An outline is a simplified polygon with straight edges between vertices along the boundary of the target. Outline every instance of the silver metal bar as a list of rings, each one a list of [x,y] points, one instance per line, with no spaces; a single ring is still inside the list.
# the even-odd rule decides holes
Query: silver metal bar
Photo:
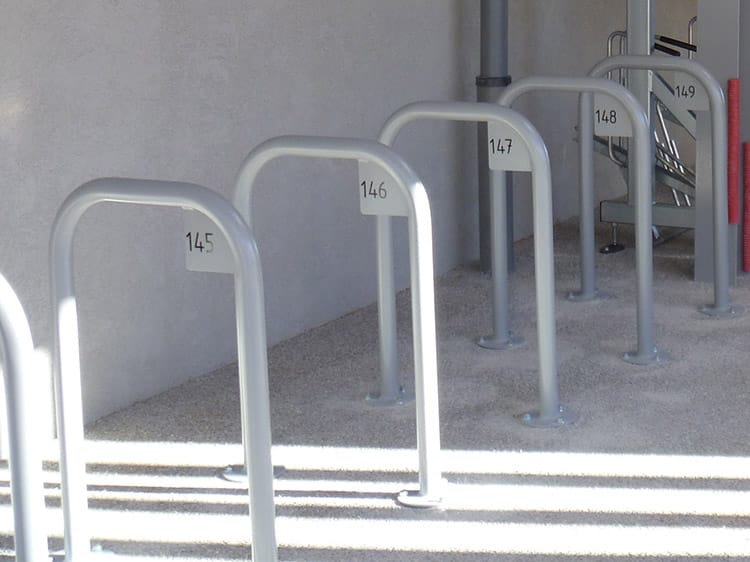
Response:
[[[398,499],[406,505],[436,505],[442,500],[442,479],[440,465],[440,442],[434,288],[434,276],[431,213],[425,189],[415,172],[391,149],[376,141],[360,139],[305,136],[280,136],[265,141],[252,150],[243,163],[235,182],[234,203],[252,230],[253,226],[251,201],[258,174],[267,163],[282,156],[363,160],[373,163],[393,177],[407,205],[410,255],[416,401],[420,488],[418,492],[405,492]]]
[[[534,206],[534,231],[536,262],[537,304],[537,323],[539,338],[540,411],[526,417],[526,421],[534,421],[535,425],[560,425],[573,419],[572,413],[561,406],[559,402],[555,344],[554,277],[552,246],[552,203],[549,161],[545,145],[535,128],[517,112],[494,104],[457,102],[416,102],[403,107],[390,116],[381,130],[378,138],[381,143],[392,146],[403,127],[416,120],[429,119],[470,122],[493,122],[510,127],[522,138],[531,157],[532,183]],[[504,349],[519,342],[509,330],[508,246],[506,221],[504,173],[492,171],[490,175],[492,204],[490,216],[492,230],[493,333],[480,339],[480,345],[494,349]],[[378,246],[393,244],[389,236],[384,235],[378,222]],[[380,311],[391,310],[385,302]],[[390,347],[396,345],[395,337],[391,337]],[[392,264],[382,263],[381,266],[392,269]],[[384,370],[382,376],[394,376]]]
[[[83,184],[67,197],[58,212],[53,225],[50,247],[54,336],[55,377],[60,453],[66,562],[82,562],[89,559],[91,552],[85,472],[83,423],[77,310],[73,279],[72,246],[77,223],[88,209],[101,202],[109,202],[191,208],[208,216],[217,226],[229,243],[235,266],[235,292],[239,375],[245,382],[241,396],[242,409],[247,413],[243,420],[247,444],[244,452],[247,465],[252,538],[252,560],[275,562],[278,558],[275,534],[275,510],[274,505],[265,321],[262,274],[256,246],[251,234],[239,213],[219,195],[201,186],[185,183],[119,178],[103,178]]]
[[[596,64],[589,74],[593,76],[600,76],[617,67],[659,70],[676,70],[690,74],[700,82],[708,94],[711,120],[713,189],[712,195],[713,215],[713,236],[714,302],[700,309],[708,315],[732,315],[734,311],[729,301],[728,211],[727,176],[727,112],[725,98],[721,87],[705,67],[693,60],[670,57],[631,56],[608,57]]]
[[[41,381],[35,379],[35,371],[33,367],[33,343],[28,321],[18,297],[4,277],[0,274],[0,350],[2,357],[8,426],[11,502],[13,507],[15,556],[18,562],[38,562],[48,558],[45,507],[43,491],[42,456],[39,429],[36,416],[38,387]]]
[[[627,55],[651,55],[654,42],[654,0],[626,0]],[[634,70],[627,69],[627,87],[633,94],[646,113],[650,127],[652,120],[651,76],[648,71]],[[628,201],[632,203],[635,199],[637,189],[634,175],[630,174],[628,178]],[[632,169],[634,165],[634,152],[628,150],[628,166]],[[652,167],[654,164],[653,146],[650,158]],[[652,198],[654,194],[652,185]]]

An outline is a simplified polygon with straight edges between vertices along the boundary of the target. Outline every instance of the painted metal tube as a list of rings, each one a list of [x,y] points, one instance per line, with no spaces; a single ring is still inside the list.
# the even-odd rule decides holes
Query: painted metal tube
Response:
[[[623,104],[633,127],[634,142],[636,198],[637,325],[637,349],[624,355],[627,361],[642,364],[653,362],[659,359],[654,340],[653,281],[652,247],[651,240],[652,208],[651,203],[652,171],[650,160],[652,149],[652,140],[646,114],[631,92],[622,86],[609,80],[598,78],[528,77],[515,82],[508,87],[498,101],[500,105],[509,106],[521,95],[533,91],[552,91],[578,93],[601,93],[617,99]],[[581,223],[587,230],[580,233],[582,240],[581,247],[591,249],[594,235],[592,222]],[[581,164],[583,170],[593,166],[593,154],[589,151],[583,152],[581,147]],[[582,115],[593,112],[593,107],[583,107],[589,98],[584,97],[579,106]],[[580,174],[583,181],[590,181],[593,175],[589,172]],[[594,133],[584,131],[579,127],[580,138]],[[582,188],[584,193],[593,193],[593,186]],[[586,263],[593,264],[593,258]],[[593,275],[592,270],[585,275]]]
[[[243,162],[235,182],[234,203],[252,230],[252,212],[251,201],[258,174],[267,163],[282,156],[363,160],[373,163],[392,176],[408,207],[408,215],[414,351],[417,436],[420,488],[418,493],[401,496],[402,503],[412,505],[430,505],[439,503],[442,498],[442,479],[440,465],[440,441],[433,257],[431,212],[425,189],[415,172],[391,149],[375,141],[362,139],[306,136],[280,136],[265,141],[252,150]]]
[[[274,504],[264,302],[261,267],[255,243],[241,215],[218,194],[195,184],[120,178],[102,178],[84,184],[69,195],[57,213],[51,234],[50,251],[54,337],[55,378],[61,465],[65,544],[65,561],[81,562],[90,558],[90,536],[87,519],[88,510],[83,449],[84,442],[77,312],[73,278],[72,245],[77,224],[88,209],[101,202],[109,202],[191,208],[203,213],[215,223],[229,243],[234,261],[239,374],[245,381],[240,403],[247,415],[243,421],[247,444],[244,457],[249,468],[248,478],[252,535],[252,559],[273,562],[278,560],[275,533],[275,511]]]
[[[37,424],[38,416],[34,415],[36,396],[33,362],[33,343],[28,321],[18,297],[4,277],[0,274],[0,350],[2,354],[8,427],[11,499],[13,508],[15,557],[18,562],[38,562],[48,558],[47,549],[46,520],[43,490],[42,458],[39,429]]]
[[[539,134],[526,118],[514,111],[494,104],[461,102],[426,102],[411,103],[396,111],[386,122],[379,135],[379,141],[389,146],[393,145],[400,131],[410,122],[426,119],[471,122],[494,122],[511,127],[524,141],[530,155],[533,186],[537,297],[537,323],[539,346],[540,410],[533,417],[537,425],[558,425],[572,419],[569,411],[567,419],[560,414],[564,409],[559,405],[554,306],[554,276],[552,226],[552,203],[550,166],[546,147]],[[512,336],[509,331],[508,306],[509,299],[508,282],[505,194],[502,173],[492,172],[490,177],[492,181],[491,200],[493,204],[491,212],[493,292],[493,335],[483,338],[486,347],[499,348],[510,343]],[[377,241],[379,247],[391,244],[391,240],[379,230]],[[392,269],[394,264],[388,263],[381,266]],[[380,310],[389,309],[386,302]]]
[[[599,295],[596,286],[595,261],[596,252],[595,243],[595,237],[592,235],[595,231],[594,202],[594,171],[592,163],[592,157],[594,150],[593,136],[579,134],[579,179],[580,183],[579,204],[579,231],[581,287],[579,292],[569,295],[574,300],[588,301],[596,299]],[[593,130],[593,114],[590,110],[593,106],[593,96],[589,91],[579,94],[579,130]]]
[[[750,141],[743,143],[743,209],[742,232],[742,246],[741,250],[742,256],[742,270],[745,274],[750,272]]]
[[[712,149],[713,201],[713,231],[714,298],[713,304],[702,307],[702,311],[712,315],[727,315],[735,313],[729,301],[729,268],[727,178],[727,110],[725,98],[721,86],[705,67],[693,60],[670,57],[628,55],[604,59],[595,65],[590,72],[589,76],[600,76],[612,70],[620,68],[657,70],[666,71],[680,71],[689,74],[699,81],[708,94],[711,121]]]
[[[480,75],[476,77],[476,99],[480,102],[493,102],[503,87],[511,82],[508,64],[508,0],[480,0]],[[486,124],[480,122],[477,127],[478,157],[479,241],[480,245],[480,268],[482,272],[489,272],[491,268],[491,249],[494,239],[491,235],[492,178],[488,168],[485,148],[488,141]],[[507,239],[512,242],[512,224],[508,221],[509,232]],[[512,208],[511,190],[507,196],[509,200],[508,207]],[[512,253],[508,252],[510,259]]]

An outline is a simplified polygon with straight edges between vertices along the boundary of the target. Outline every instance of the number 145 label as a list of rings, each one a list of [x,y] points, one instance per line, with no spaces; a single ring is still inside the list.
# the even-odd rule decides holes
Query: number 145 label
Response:
[[[234,260],[228,243],[220,230],[212,220],[201,213],[191,210],[184,210],[183,215],[183,242],[185,250],[186,268],[191,271],[223,273],[234,273]]]

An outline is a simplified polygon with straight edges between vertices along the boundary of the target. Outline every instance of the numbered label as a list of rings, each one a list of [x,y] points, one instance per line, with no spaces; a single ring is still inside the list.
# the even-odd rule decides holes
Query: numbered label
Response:
[[[676,71],[673,74],[672,86],[675,102],[685,109],[693,111],[707,111],[709,108],[709,102],[707,93],[704,87],[695,77],[690,74]]]
[[[185,210],[183,216],[183,235],[182,242],[185,248],[186,268],[191,271],[223,273],[234,273],[234,262],[228,243],[214,222],[201,213],[190,210]]]
[[[360,212],[365,215],[408,216],[408,206],[395,180],[379,166],[366,161],[359,161],[359,182],[358,186],[360,203]]]
[[[531,165],[530,158],[525,141],[518,134],[514,129],[503,123],[492,121],[487,125],[488,135],[488,161],[490,170],[507,171],[531,171]]]
[[[595,134],[599,136],[615,136],[628,137],[632,136],[632,126],[627,112],[623,104],[617,99],[605,94],[594,93],[594,112],[593,117]]]

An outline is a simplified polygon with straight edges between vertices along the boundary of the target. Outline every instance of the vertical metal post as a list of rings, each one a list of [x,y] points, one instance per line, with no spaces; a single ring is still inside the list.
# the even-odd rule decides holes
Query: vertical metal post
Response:
[[[508,0],[481,0],[480,9],[480,76],[476,77],[477,101],[493,103],[512,79],[508,71]],[[493,239],[491,235],[491,211],[492,201],[490,177],[486,151],[487,141],[487,122],[479,122],[477,126],[478,138],[478,180],[480,263],[481,272],[489,273],[491,269],[491,248]],[[512,269],[513,222],[507,218],[502,220],[506,226],[509,249],[506,254],[509,261],[508,267]],[[512,183],[508,180],[506,192],[506,207],[509,218],[512,216]]]
[[[404,404],[412,400],[413,396],[407,393],[401,384],[400,372],[397,343],[397,322],[396,299],[391,216],[380,215],[375,217],[376,225],[377,251],[379,344],[380,368],[380,386],[379,391],[368,394],[366,398],[371,405],[387,406]]]
[[[514,334],[511,329],[509,304],[510,300],[510,290],[509,275],[512,258],[512,219],[511,207],[512,203],[508,200],[509,184],[512,180],[512,175],[504,171],[498,171],[490,170],[489,174],[490,184],[490,210],[491,237],[492,307],[493,311],[492,320],[492,334],[480,337],[477,343],[482,347],[489,349],[501,350],[515,347],[522,344],[524,340],[521,336]],[[483,150],[486,154],[486,145]]]
[[[653,23],[654,17],[653,0],[627,0],[627,55],[651,55],[654,39],[654,32]],[[630,70],[628,74],[628,88],[645,110],[651,129],[651,114],[652,116],[650,74],[649,70]],[[636,190],[634,174],[628,174],[628,204],[634,204]],[[628,170],[635,170],[635,156],[633,150],[628,150]],[[654,158],[652,149],[652,160]]]
[[[580,291],[575,291],[568,294],[568,299],[576,301],[590,301],[604,296],[597,290],[596,283],[595,262],[596,250],[595,246],[594,185],[593,155],[594,147],[592,135],[584,134],[584,131],[593,131],[593,95],[589,92],[584,92],[579,95],[579,173],[580,177],[579,210],[579,232],[581,285]]]
[[[695,59],[706,68],[721,86],[725,87],[728,80],[740,76],[740,63],[746,50],[741,48],[741,42],[747,35],[742,23],[742,14],[747,8],[747,2],[739,0],[729,0],[715,1],[699,0],[697,4],[697,14],[696,41],[699,47]],[[696,191],[695,204],[694,255],[694,280],[702,282],[710,281],[713,273],[714,251],[711,232],[715,229],[710,190],[700,190]],[[712,186],[714,174],[710,146],[712,125],[710,116],[699,112],[696,116],[696,156],[695,169],[697,186]],[[741,238],[736,225],[729,225],[729,283],[734,284],[738,268],[738,245]]]
[[[0,349],[2,353],[8,427],[11,496],[14,520],[14,537],[16,560],[23,562],[37,562],[47,559],[47,544],[45,508],[43,492],[42,458],[39,429],[35,423],[36,393],[33,363],[33,343],[28,321],[18,297],[4,277],[0,274]]]
[[[52,277],[52,296],[55,354],[54,368],[59,432],[66,562],[81,562],[90,558],[90,540],[85,472],[84,442],[77,312],[73,278],[72,245],[76,227],[80,219],[91,206],[104,201],[137,204],[192,208],[208,216],[217,226],[229,244],[234,262],[239,374],[244,381],[241,403],[245,415],[243,422],[247,445],[244,452],[248,469],[248,484],[252,538],[252,560],[273,562],[277,560],[274,505],[264,303],[262,277],[256,246],[242,218],[234,208],[217,194],[203,187],[191,184],[118,178],[103,178],[80,186],[64,202],[55,218],[50,243],[50,269]]]

